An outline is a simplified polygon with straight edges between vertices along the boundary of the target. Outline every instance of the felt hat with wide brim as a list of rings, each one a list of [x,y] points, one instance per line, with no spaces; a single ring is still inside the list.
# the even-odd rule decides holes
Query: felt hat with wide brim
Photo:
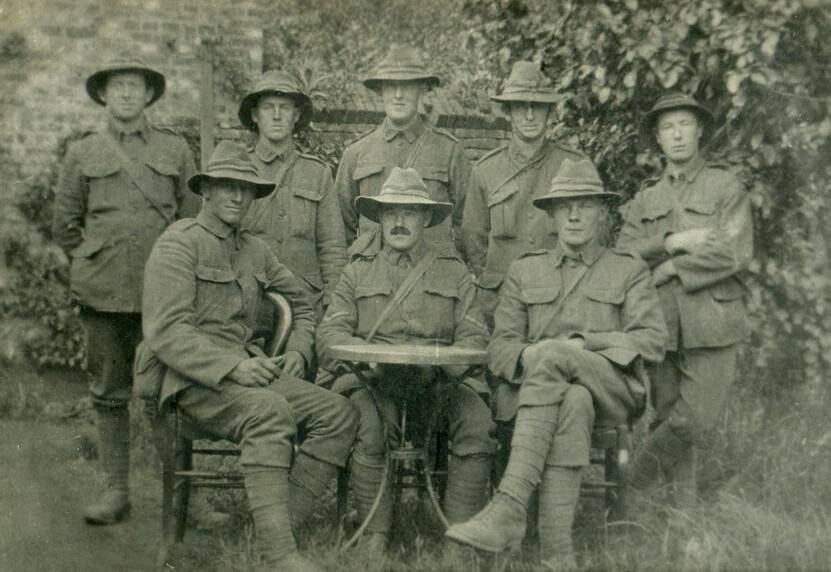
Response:
[[[248,183],[254,190],[256,199],[263,198],[273,191],[276,185],[260,177],[256,167],[251,160],[246,148],[238,144],[227,141],[221,141],[216,147],[204,172],[191,176],[188,180],[188,186],[191,191],[197,194],[202,194],[202,186],[205,182],[213,180],[227,180]]]
[[[101,99],[100,94],[104,89],[109,78],[112,74],[122,72],[132,72],[141,74],[145,77],[147,84],[153,91],[153,95],[147,106],[148,107],[157,101],[164,94],[166,87],[166,79],[162,73],[150,67],[138,58],[117,58],[108,62],[100,69],[89,76],[86,82],[86,90],[90,98],[103,107],[107,103]]]
[[[415,49],[409,46],[393,45],[385,57],[371,74],[362,79],[363,85],[372,91],[379,92],[383,83],[387,81],[425,81],[431,89],[439,86],[442,82],[438,76],[428,71],[423,61]]]
[[[491,96],[491,100],[501,103],[522,102],[544,103],[553,104],[560,98],[551,82],[542,72],[538,64],[528,61],[519,61],[513,65],[510,76],[503,85],[501,93]]]
[[[431,220],[427,226],[431,227],[439,224],[449,216],[453,209],[453,205],[448,202],[440,202],[431,199],[428,188],[419,174],[415,169],[394,167],[390,175],[384,183],[380,192],[377,196],[360,196],[356,198],[354,204],[356,209],[361,215],[374,222],[380,222],[380,211],[384,205],[402,205],[427,207],[431,212]]]
[[[619,201],[621,197],[618,193],[605,190],[600,176],[592,162],[586,159],[578,161],[573,161],[566,158],[551,183],[548,194],[533,199],[532,203],[535,207],[545,210],[553,204],[562,200],[580,198],[599,198],[608,200]]]
[[[644,143],[659,150],[655,134],[657,122],[661,114],[667,111],[682,109],[686,109],[693,112],[698,118],[704,130],[704,137],[708,137],[715,119],[711,112],[692,97],[680,92],[670,92],[659,98],[650,111],[645,114],[641,120],[639,128],[640,135]]]
[[[258,131],[258,127],[252,118],[252,111],[258,103],[261,97],[268,95],[289,96],[296,101],[299,111],[299,116],[295,126],[295,131],[301,130],[309,124],[313,111],[313,105],[310,97],[306,93],[300,80],[292,73],[280,70],[272,70],[262,75],[252,90],[243,97],[238,110],[238,117],[242,125],[251,131]]]

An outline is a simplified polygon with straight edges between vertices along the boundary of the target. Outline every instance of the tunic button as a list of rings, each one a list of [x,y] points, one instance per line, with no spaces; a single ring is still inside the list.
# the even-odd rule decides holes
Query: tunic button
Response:
[[[530,238],[529,236],[528,240],[529,244],[534,245],[536,241],[534,238]]]
[[[285,211],[283,210],[279,210],[277,214],[280,219],[284,218],[285,216]]]
[[[282,243],[283,242],[283,238],[282,236],[279,236],[275,238],[278,243]]]

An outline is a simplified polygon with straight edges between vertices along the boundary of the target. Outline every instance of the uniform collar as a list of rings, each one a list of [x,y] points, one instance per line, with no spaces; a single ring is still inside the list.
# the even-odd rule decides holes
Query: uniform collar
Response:
[[[403,136],[409,143],[413,143],[421,134],[425,128],[424,121],[418,117],[404,129],[400,129],[392,124],[389,118],[385,118],[382,126],[384,139],[388,142],[392,140],[399,135]]]
[[[596,240],[584,248],[574,256],[567,255],[559,245],[554,251],[554,266],[560,268],[568,257],[591,267],[600,256],[603,251],[603,246]]]
[[[197,216],[197,222],[205,229],[219,238],[226,239],[234,233],[238,234],[239,229],[228,225],[214,216],[214,215],[204,208],[202,208]]]
[[[667,164],[666,173],[670,183],[674,184],[678,182],[685,182],[690,185],[705,166],[705,158],[699,153],[695,158],[685,165],[677,167],[671,164]]]
[[[411,266],[417,263],[427,252],[426,242],[422,240],[410,250],[405,252],[398,251],[386,245],[382,249],[383,256],[390,264],[398,266],[407,265]]]
[[[293,141],[286,145],[280,150],[269,149],[258,141],[251,151],[259,160],[268,165],[278,159],[283,160],[289,157],[293,153],[295,149]]]
[[[119,141],[123,140],[127,136],[137,134],[146,142],[149,141],[149,125],[143,113],[137,120],[136,122],[127,128],[116,125],[112,117],[109,117],[107,121],[107,128],[114,137]]]
[[[514,142],[513,137],[508,144],[508,157],[513,163],[519,166],[523,166],[539,162],[547,155],[548,149],[550,143],[546,140],[535,155],[529,158],[520,153],[518,147]]]

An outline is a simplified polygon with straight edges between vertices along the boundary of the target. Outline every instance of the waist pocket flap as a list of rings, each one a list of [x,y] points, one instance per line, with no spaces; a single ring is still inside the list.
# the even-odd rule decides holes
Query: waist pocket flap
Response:
[[[715,201],[706,197],[698,197],[690,203],[684,206],[685,210],[699,214],[710,215],[716,213],[717,205]]]
[[[237,273],[230,269],[222,269],[199,265],[196,265],[195,272],[196,276],[201,280],[219,283],[226,283],[234,281],[237,277]]]
[[[439,284],[429,284],[424,287],[425,292],[432,294],[441,296],[445,298],[451,298],[460,299],[460,294],[458,288],[456,287]]]
[[[420,173],[424,180],[434,180],[439,181],[446,184],[449,182],[449,174],[448,170],[444,169],[425,169],[425,173]]]
[[[480,275],[475,281],[478,287],[489,290],[498,290],[504,280],[504,274],[487,268],[484,268]]]
[[[169,158],[165,157],[152,156],[145,158],[145,164],[158,173],[163,176],[178,177],[180,173],[176,165],[171,162]]]
[[[550,303],[556,300],[560,293],[560,287],[559,286],[554,286],[530,288],[526,288],[522,290],[520,296],[523,302],[527,304],[543,304]]]
[[[379,173],[384,170],[384,165],[379,163],[368,163],[357,165],[353,174],[353,180],[357,181]]]
[[[121,166],[118,161],[112,160],[108,160],[104,157],[102,157],[97,160],[91,161],[83,165],[82,171],[84,175],[89,178],[101,178],[113,175],[117,173],[121,170]]]
[[[293,191],[293,195],[300,198],[315,202],[320,202],[322,198],[322,194],[318,191],[313,189],[297,188]]]
[[[361,298],[368,298],[373,296],[388,295],[392,293],[391,287],[387,285],[366,285],[357,287],[355,295],[356,299]]]
[[[69,253],[74,258],[88,258],[100,251],[107,245],[106,241],[101,239],[87,239]]]
[[[672,210],[672,206],[669,204],[654,204],[645,209],[645,210],[641,217],[641,221],[654,221],[668,216]]]
[[[594,301],[603,303],[619,305],[623,303],[624,299],[624,293],[618,290],[608,289],[592,289],[587,291],[586,292],[586,297]]]
[[[255,272],[257,273],[253,273],[253,275],[257,282],[261,285],[265,286],[268,282],[266,275],[264,272]]]
[[[505,201],[519,191],[519,186],[509,184],[499,189],[488,197],[487,206],[490,208]]]
[[[743,298],[745,293],[744,288],[741,283],[734,279],[730,279],[718,283],[713,286],[711,290],[713,298],[718,301],[726,301],[737,300]]]

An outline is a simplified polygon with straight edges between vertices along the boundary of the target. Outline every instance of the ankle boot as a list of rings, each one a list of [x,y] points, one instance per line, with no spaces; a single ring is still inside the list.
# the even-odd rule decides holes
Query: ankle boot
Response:
[[[254,522],[257,550],[263,562],[269,566],[276,565],[294,555],[297,549],[292,531],[289,506],[290,496],[288,478],[288,469],[283,468],[259,466],[243,466],[244,483],[250,510]]]
[[[484,551],[497,553],[507,549],[518,550],[526,531],[526,509],[524,505],[504,493],[497,492],[492,501],[481,511],[469,521],[452,525],[446,532],[445,536],[456,541]]]
[[[628,477],[629,485],[635,490],[647,495],[655,486],[661,471],[672,470],[681,458],[685,455],[691,444],[674,433],[667,422],[664,422],[651,434],[642,449],[637,453],[630,469]]]
[[[126,406],[115,408],[96,407],[96,416],[99,439],[99,455],[102,467],[106,475],[106,488],[97,500],[85,508],[84,517],[87,523],[97,525],[108,525],[122,521],[129,516],[131,508],[129,501],[130,438],[129,423],[129,413]]]
[[[291,509],[292,523],[295,533],[311,517],[319,501],[326,491],[330,483],[337,476],[337,466],[314,458],[300,451],[296,456],[289,478],[291,493]]]
[[[572,527],[580,490],[581,467],[547,466],[543,474],[540,491],[538,522],[541,560],[564,570],[576,570],[576,563],[574,555],[572,537]]]
[[[448,466],[448,476],[444,504],[445,517],[452,524],[467,521],[484,508],[488,499],[492,459],[492,455],[477,455],[462,457],[451,454]]]

